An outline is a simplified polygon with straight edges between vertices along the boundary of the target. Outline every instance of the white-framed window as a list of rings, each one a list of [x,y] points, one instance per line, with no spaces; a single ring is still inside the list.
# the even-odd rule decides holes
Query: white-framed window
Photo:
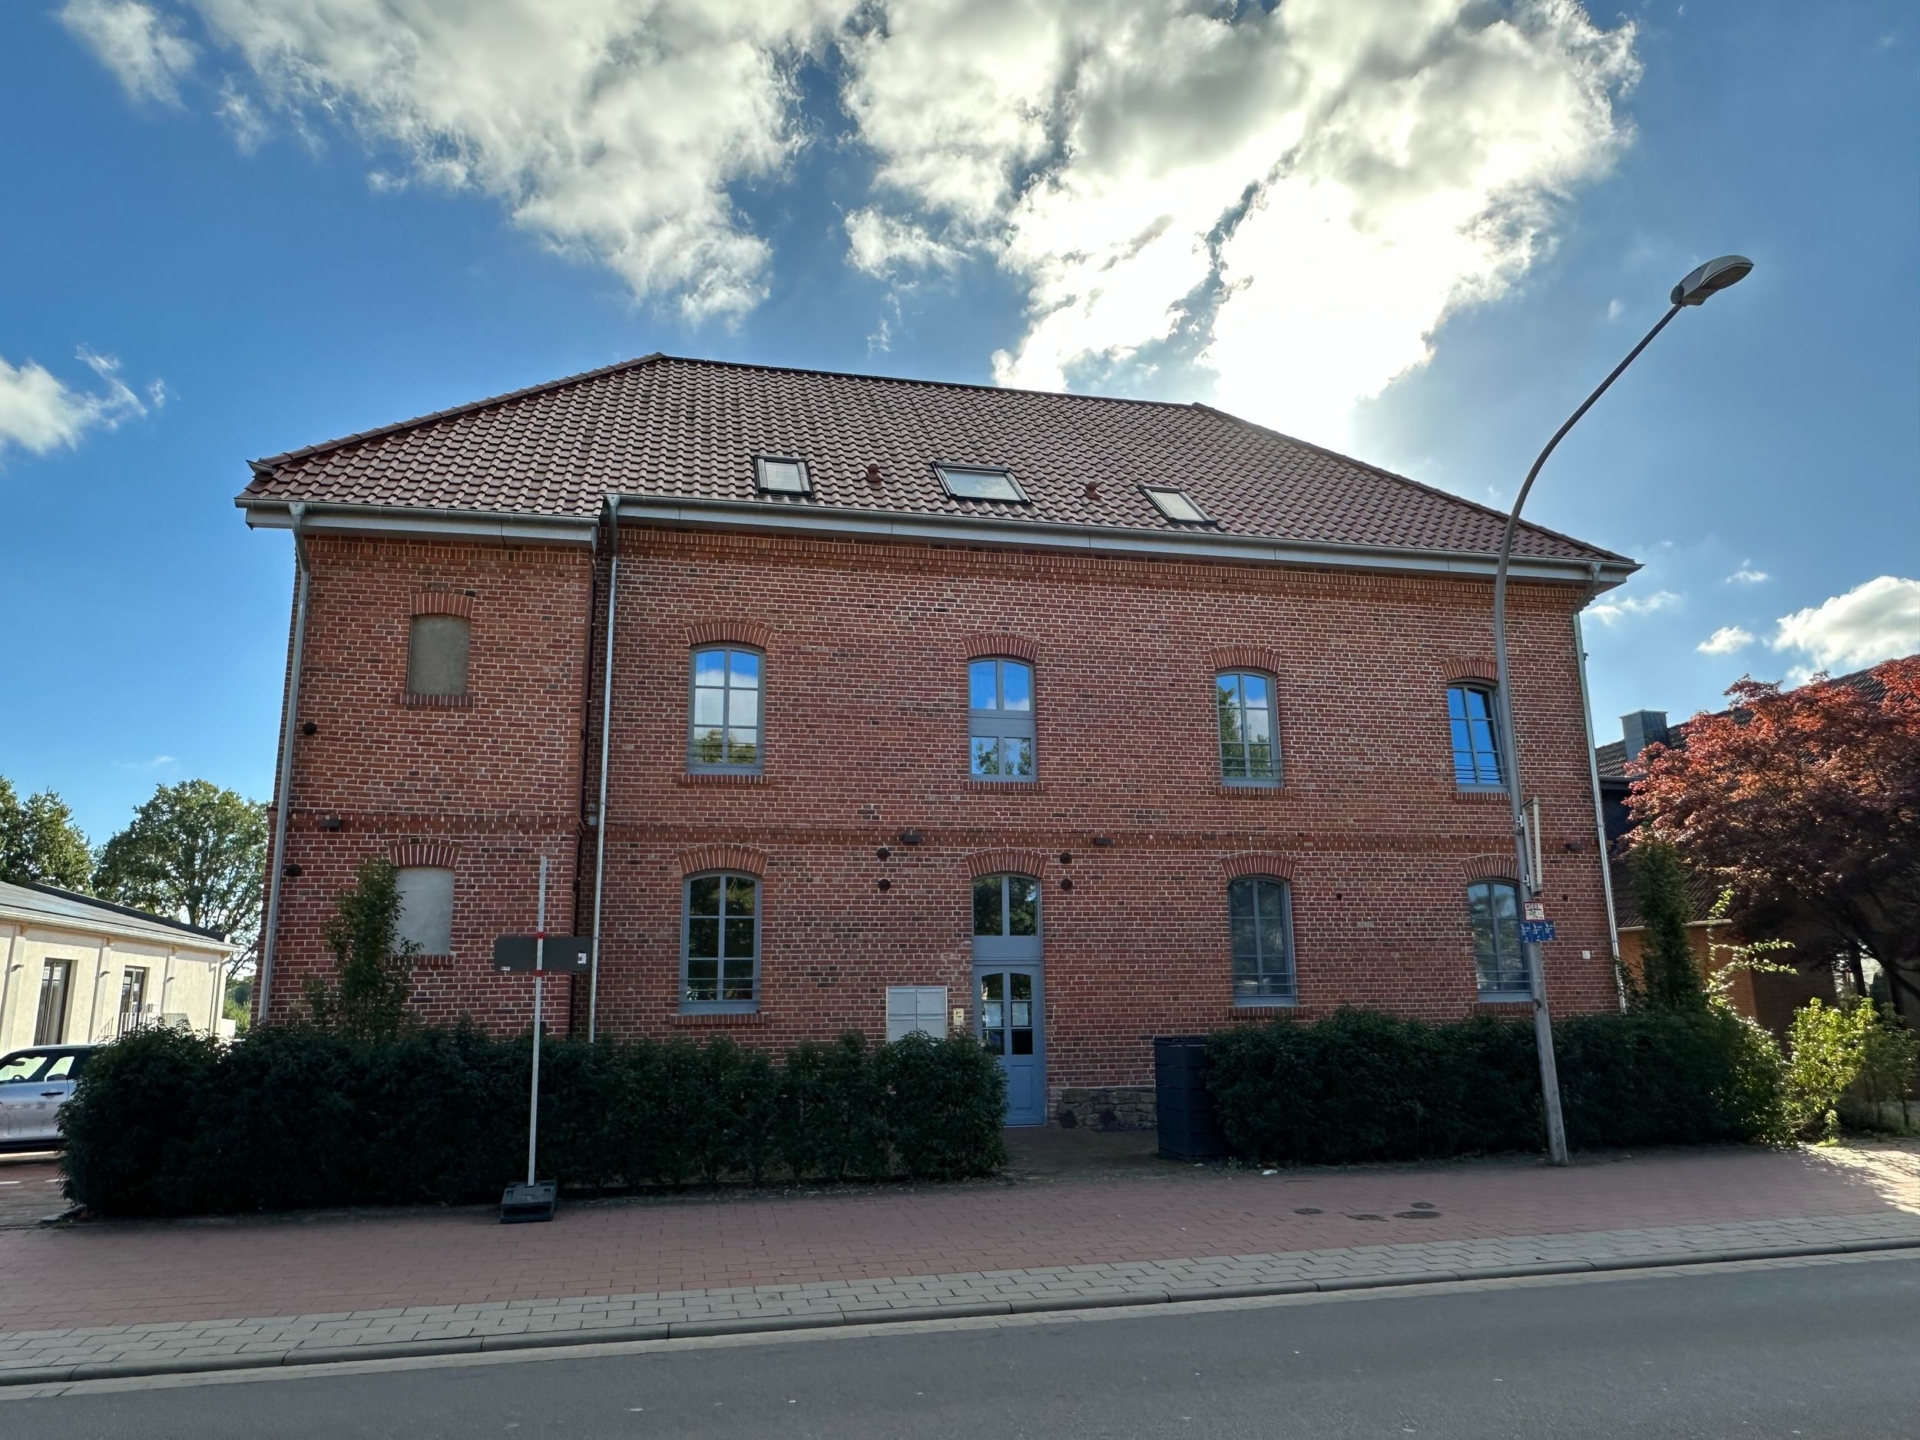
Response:
[[[1035,777],[1034,668],[1023,661],[1005,658],[981,658],[969,663],[969,729],[970,773],[974,778],[1019,782],[1031,781]]]
[[[1263,875],[1235,879],[1229,885],[1229,910],[1234,1001],[1236,1005],[1291,1004],[1296,997],[1290,887],[1286,880]]]
[[[470,621],[455,615],[430,614],[414,616],[410,622],[407,684],[409,693],[424,696],[461,696],[467,694],[471,635]]]
[[[956,499],[1026,503],[1028,499],[1010,471],[1002,467],[966,466],[939,464],[934,468],[948,494]]]
[[[754,876],[721,872],[688,877],[684,891],[682,941],[682,1011],[689,1013],[736,1012],[757,1009],[760,944],[759,882]]]
[[[445,955],[452,953],[451,934],[454,894],[454,871],[439,867],[402,867],[396,873],[396,887],[401,901],[397,928],[399,940],[416,954]]]
[[[1144,492],[1166,519],[1178,524],[1210,524],[1210,518],[1185,492],[1175,487],[1153,486],[1142,486]]]
[[[805,461],[792,457],[760,456],[755,458],[757,489],[763,492],[804,495],[811,492],[810,476]]]
[[[695,772],[760,772],[762,768],[763,693],[764,659],[758,652],[744,648],[721,646],[695,650],[692,659],[688,769]]]
[[[1448,687],[1448,708],[1455,780],[1460,789],[1500,789],[1505,785],[1499,740],[1495,692],[1490,686],[1460,683]]]
[[[128,967],[123,971],[116,1034],[124,1036],[140,1026],[146,1006],[146,995],[149,971],[142,967]]]
[[[924,1034],[934,1039],[941,1039],[948,1034],[947,1003],[947,990],[945,986],[889,986],[886,990],[886,1037],[889,1042],[900,1040],[911,1034]]]
[[[1280,774],[1274,700],[1275,686],[1272,677],[1255,671],[1228,671],[1217,674],[1215,692],[1222,780],[1229,785],[1273,786],[1279,783]]]
[[[1473,937],[1478,988],[1482,998],[1506,998],[1531,997],[1531,984],[1520,932],[1520,905],[1517,886],[1507,880],[1483,880],[1468,887],[1469,914]]]

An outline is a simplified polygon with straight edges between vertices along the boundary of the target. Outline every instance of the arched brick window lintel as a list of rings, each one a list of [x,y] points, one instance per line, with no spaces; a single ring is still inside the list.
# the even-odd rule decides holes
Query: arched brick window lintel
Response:
[[[693,848],[679,853],[677,860],[682,877],[712,872],[742,873],[764,878],[767,866],[767,853],[752,847],[732,844],[716,844]]]
[[[410,615],[414,617],[433,615],[447,615],[472,620],[474,609],[474,597],[463,592],[443,590],[422,590],[414,593],[411,598]]]
[[[715,645],[735,645],[766,652],[771,646],[773,635],[771,626],[755,621],[736,619],[720,619],[695,623],[687,629],[689,649]]]
[[[1513,884],[1514,857],[1510,855],[1478,855],[1466,859],[1463,863],[1464,878],[1469,881],[1492,880]]]
[[[1005,657],[1021,660],[1031,665],[1039,665],[1039,648],[1036,642],[1026,637],[1011,634],[976,632],[961,637],[965,659],[974,659],[992,657]]]
[[[458,849],[453,843],[442,840],[406,840],[392,842],[388,848],[388,857],[393,865],[400,869],[422,868],[457,869]]]
[[[1455,656],[1442,661],[1444,678],[1450,683],[1481,682],[1490,685],[1496,683],[1498,673],[1496,661],[1490,656]]]
[[[971,853],[964,858],[969,877],[974,879],[993,874],[1019,874],[1039,877],[1044,874],[1049,858],[1045,852],[1015,849],[998,849]]]
[[[1295,877],[1296,863],[1291,857],[1272,852],[1249,852],[1227,856],[1220,861],[1224,876],[1229,879],[1253,876],[1263,876],[1292,881]]]
[[[1278,652],[1268,647],[1244,644],[1217,646],[1208,655],[1214,673],[1246,670],[1262,672],[1278,677],[1283,669],[1283,662]]]

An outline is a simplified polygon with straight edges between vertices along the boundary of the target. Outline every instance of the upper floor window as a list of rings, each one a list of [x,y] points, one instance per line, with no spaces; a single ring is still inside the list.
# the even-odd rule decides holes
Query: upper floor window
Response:
[[[470,644],[470,622],[463,617],[444,614],[414,615],[410,624],[408,663],[408,690],[410,694],[426,696],[461,696],[467,694]]]
[[[1500,788],[1504,783],[1493,690],[1485,686],[1458,684],[1448,688],[1448,701],[1455,779],[1460,788]]]
[[[1513,883],[1502,880],[1487,880],[1470,885],[1468,895],[1479,991],[1484,996],[1531,995],[1530,977],[1520,935],[1518,889]]]
[[[754,1009],[758,1000],[757,980],[760,945],[758,881],[748,874],[713,874],[690,877],[686,882],[682,948],[682,1009],[690,1011],[740,1011]]]
[[[1028,499],[1009,471],[1003,468],[936,465],[936,472],[950,496],[962,499],[1025,503]]]
[[[1279,762],[1273,708],[1273,680],[1258,672],[1225,672],[1216,676],[1216,698],[1222,779],[1229,784],[1277,784],[1279,777]]]
[[[688,765],[690,770],[759,772],[762,759],[762,656],[752,651],[725,647],[696,650],[693,661],[690,743]]]
[[[762,456],[755,459],[757,488],[762,492],[808,494],[811,490],[809,474],[805,462],[795,458]]]
[[[396,872],[396,888],[401,902],[396,936],[409,953],[447,955],[452,953],[451,932],[454,897],[454,871],[440,867],[403,867]]]
[[[1035,772],[1033,681],[1032,667],[1019,660],[992,658],[971,661],[969,668],[970,773],[975,777],[996,780],[1029,781]]]
[[[1230,882],[1229,905],[1232,970],[1236,1004],[1287,1003],[1296,999],[1290,901],[1290,888],[1285,880],[1267,877],[1245,877]]]

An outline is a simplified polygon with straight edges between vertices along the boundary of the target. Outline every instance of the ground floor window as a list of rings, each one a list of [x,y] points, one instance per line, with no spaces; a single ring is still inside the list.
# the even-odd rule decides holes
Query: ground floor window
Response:
[[[71,960],[55,959],[46,961],[43,971],[35,1028],[34,1045],[60,1044],[64,1041],[72,965]]]
[[[1530,978],[1520,936],[1518,888],[1509,881],[1492,880],[1475,883],[1468,890],[1470,920],[1473,936],[1478,986],[1482,997],[1505,997],[1531,994]]]
[[[130,967],[123,972],[118,1019],[117,1034],[124,1035],[137,1028],[141,1021],[145,1005],[148,971],[143,968]]]
[[[1295,980],[1291,930],[1290,891],[1286,881],[1269,877],[1245,877],[1231,882],[1229,896],[1232,970],[1236,1004],[1285,1004],[1295,1000]]]
[[[713,874],[691,877],[686,883],[683,940],[683,1011],[737,1011],[754,1009],[758,1001],[757,981],[759,946],[758,880],[749,875]]]

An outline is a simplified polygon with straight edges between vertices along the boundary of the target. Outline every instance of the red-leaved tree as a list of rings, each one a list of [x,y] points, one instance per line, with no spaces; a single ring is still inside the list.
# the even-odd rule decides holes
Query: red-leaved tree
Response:
[[[1895,1003],[1910,1022],[1920,1026],[1920,657],[1908,657],[1844,682],[1818,679],[1792,691],[1744,678],[1730,689],[1731,711],[1689,721],[1681,747],[1650,746],[1628,801],[1638,821],[1679,848],[1692,866],[1722,878],[1734,891],[1733,917],[1750,934],[1793,940],[1803,963],[1865,947],[1886,969]]]

